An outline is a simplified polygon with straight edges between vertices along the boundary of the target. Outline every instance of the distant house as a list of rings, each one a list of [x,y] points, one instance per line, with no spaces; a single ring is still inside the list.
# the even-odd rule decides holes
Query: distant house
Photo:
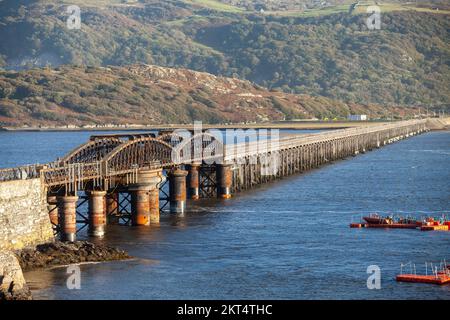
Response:
[[[349,115],[348,118],[349,121],[366,121],[367,119],[367,115]]]

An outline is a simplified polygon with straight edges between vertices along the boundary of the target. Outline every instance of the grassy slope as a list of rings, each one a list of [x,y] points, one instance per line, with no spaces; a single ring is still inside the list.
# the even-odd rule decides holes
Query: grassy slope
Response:
[[[213,0],[183,0],[183,2],[190,4],[197,5],[213,10],[221,11],[222,12],[239,13],[243,13],[244,11],[243,9],[217,1]]]
[[[354,0],[347,0],[344,4],[336,5],[323,8],[309,9],[302,11],[291,10],[289,11],[266,11],[265,14],[269,15],[299,17],[316,17],[339,13],[345,13],[349,12],[351,4],[355,2]],[[426,12],[431,13],[450,14],[450,10],[436,10],[418,5],[415,3],[407,3],[405,4],[393,2],[383,2],[378,4],[382,12],[409,11]],[[214,10],[225,12],[242,13],[250,13],[238,7],[225,4],[215,0],[182,0],[187,3],[195,4]],[[368,12],[366,10],[368,6],[375,5],[375,1],[360,1],[360,5],[353,11],[353,14],[364,14]]]
[[[339,115],[343,118],[350,113],[367,113],[373,117],[381,117],[386,115],[386,109],[376,105],[366,106],[354,104],[348,104],[321,97],[312,97],[305,95],[295,95],[269,91],[246,81],[216,77],[210,74],[151,66],[140,66],[101,68],[63,67],[54,70],[46,68],[19,72],[0,72],[0,125],[8,125],[19,126],[25,124],[30,126],[72,124],[78,125],[111,123],[116,124],[134,123],[139,124],[190,123],[196,119],[209,123],[260,121],[318,117],[323,118]],[[408,109],[392,109],[392,113],[411,114],[417,110]]]
[[[171,32],[183,31],[187,36],[192,24],[209,27],[214,25],[214,13],[207,17],[203,15],[181,15],[150,23],[145,20],[133,19],[124,11],[118,11],[109,16],[109,11],[103,10],[95,10],[84,20],[86,24],[83,28],[83,32],[64,34],[64,28],[60,17],[40,17],[32,18],[32,28],[52,25],[56,26],[49,35],[45,46],[54,44],[62,56],[74,51],[76,63],[100,64],[117,63],[121,64],[143,62],[167,65],[182,65],[201,70],[215,69],[222,74],[223,70],[213,63],[229,63],[231,57],[229,53],[188,36],[174,37]],[[0,113],[0,121],[11,121],[18,120],[41,123],[76,121],[82,123],[125,121],[172,122],[188,122],[197,116],[191,107],[186,107],[189,97],[185,97],[184,106],[182,100],[175,101],[175,105],[165,104],[163,109],[155,104],[151,104],[153,114],[141,120],[132,110],[147,110],[149,99],[153,96],[146,96],[124,93],[125,97],[139,100],[138,105],[128,103],[124,113],[117,112],[124,101],[115,97],[111,99],[107,96],[99,100],[95,86],[87,91],[93,98],[80,97],[82,104],[89,112],[85,115],[69,110],[61,104],[55,103],[49,95],[39,102],[40,97],[32,94],[23,100],[11,98],[0,100],[3,117]],[[323,117],[343,116],[349,112],[349,105],[326,98],[305,96],[303,100],[308,102],[301,106],[311,116]],[[202,104],[197,107],[200,119],[211,122],[236,121],[229,113],[219,113]],[[96,1],[80,0],[75,2],[96,9],[100,6],[104,8],[110,5],[122,9],[133,8],[136,4],[123,5],[115,1]],[[156,47],[161,50],[147,60],[140,57],[123,56],[128,49],[133,53],[140,49],[141,42],[145,48]],[[234,9],[216,5],[217,1],[214,8],[230,15],[226,19],[219,15],[227,23],[231,23],[236,15]],[[69,86],[58,93],[63,94],[69,89],[78,82],[74,79],[69,81]],[[382,108],[370,105],[374,114],[383,115]],[[167,60],[168,53],[178,52],[174,60]],[[367,108],[355,109],[355,112],[370,113]],[[211,7],[211,2],[202,2],[202,7]],[[252,121],[261,119],[249,116],[244,120]],[[27,48],[31,45],[28,40],[20,47]],[[397,72],[392,66],[388,65],[385,70]],[[202,64],[197,64],[200,59],[211,59]],[[91,81],[90,77],[81,76],[82,81]],[[324,15],[326,11],[316,10],[317,14]],[[76,99],[65,103],[73,106]],[[102,115],[101,108],[106,108],[106,115]],[[85,52],[95,52],[90,58]],[[186,58],[196,63],[186,64]],[[409,74],[414,75],[411,70],[403,70]],[[358,37],[365,37],[365,33],[359,33]],[[292,112],[288,107],[284,114]],[[446,78],[442,78],[441,83],[446,83]],[[102,14],[108,13],[104,21]],[[103,104],[97,111],[97,104]],[[60,43],[53,43],[54,38]],[[235,53],[238,59],[241,54]],[[432,69],[431,75],[437,71]],[[65,1],[71,4],[75,1]],[[132,45],[125,43],[129,40]],[[167,24],[170,28],[164,29]]]

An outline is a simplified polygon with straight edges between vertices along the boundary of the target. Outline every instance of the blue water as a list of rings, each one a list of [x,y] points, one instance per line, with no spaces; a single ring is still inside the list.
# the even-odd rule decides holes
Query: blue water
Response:
[[[66,268],[25,273],[37,299],[302,299],[450,299],[450,286],[398,283],[393,279],[400,271],[400,264],[413,261],[418,272],[425,272],[425,262],[450,261],[450,232],[423,232],[416,230],[351,229],[347,225],[361,214],[373,212],[411,214],[450,214],[450,131],[430,133],[411,138],[359,156],[334,163],[304,174],[294,176],[236,195],[228,201],[210,200],[188,203],[189,211],[184,218],[163,214],[160,227],[147,228],[141,227],[110,226],[103,242],[127,250],[137,260],[85,265],[81,266],[81,290],[68,290],[66,286]],[[41,161],[54,158],[74,140],[54,134],[33,133],[40,157],[34,149],[24,151],[17,145],[16,152],[8,151],[0,155],[0,164],[9,163]],[[368,276],[366,270],[369,265],[378,265],[381,270],[381,289],[369,290],[366,284]],[[10,138],[19,144],[21,134],[14,133]],[[4,151],[4,140],[0,134],[0,145]],[[47,141],[51,136],[57,141]]]
[[[23,165],[39,163],[41,164],[51,162],[63,156],[77,146],[88,141],[90,136],[96,134],[108,134],[117,132],[100,132],[98,133],[85,131],[79,132],[0,132],[0,146],[1,150],[0,161],[0,168],[8,168]]]

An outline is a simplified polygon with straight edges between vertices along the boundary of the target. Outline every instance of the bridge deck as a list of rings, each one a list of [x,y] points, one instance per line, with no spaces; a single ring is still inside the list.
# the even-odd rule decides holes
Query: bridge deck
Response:
[[[416,130],[418,126],[426,127],[426,120],[410,120],[405,121],[350,128],[297,136],[278,136],[269,131],[268,139],[256,141],[222,145],[222,137],[204,133],[187,141],[179,137],[173,138],[169,133],[156,138],[153,133],[126,134],[116,135],[95,135],[86,143],[76,148],[60,161],[45,165],[27,166],[0,170],[0,181],[41,177],[47,186],[68,185],[79,185],[87,181],[109,180],[117,176],[124,176],[132,182],[138,171],[145,168],[156,169],[166,168],[196,162],[234,162],[240,159],[265,154],[279,153],[289,149],[341,140],[356,139],[360,137],[380,137],[384,133],[399,130]]]

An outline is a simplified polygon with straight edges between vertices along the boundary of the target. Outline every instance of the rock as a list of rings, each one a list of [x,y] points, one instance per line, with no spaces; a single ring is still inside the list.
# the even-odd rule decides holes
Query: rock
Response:
[[[17,252],[20,264],[24,270],[28,270],[83,262],[93,262],[130,259],[130,256],[124,251],[120,250],[103,245],[95,244],[85,241],[81,241],[73,243],[57,242],[37,246],[36,249],[28,249]]]
[[[31,292],[28,287],[24,278],[21,267],[17,258],[12,252],[8,251],[0,251],[0,300],[31,300],[32,298]]]

